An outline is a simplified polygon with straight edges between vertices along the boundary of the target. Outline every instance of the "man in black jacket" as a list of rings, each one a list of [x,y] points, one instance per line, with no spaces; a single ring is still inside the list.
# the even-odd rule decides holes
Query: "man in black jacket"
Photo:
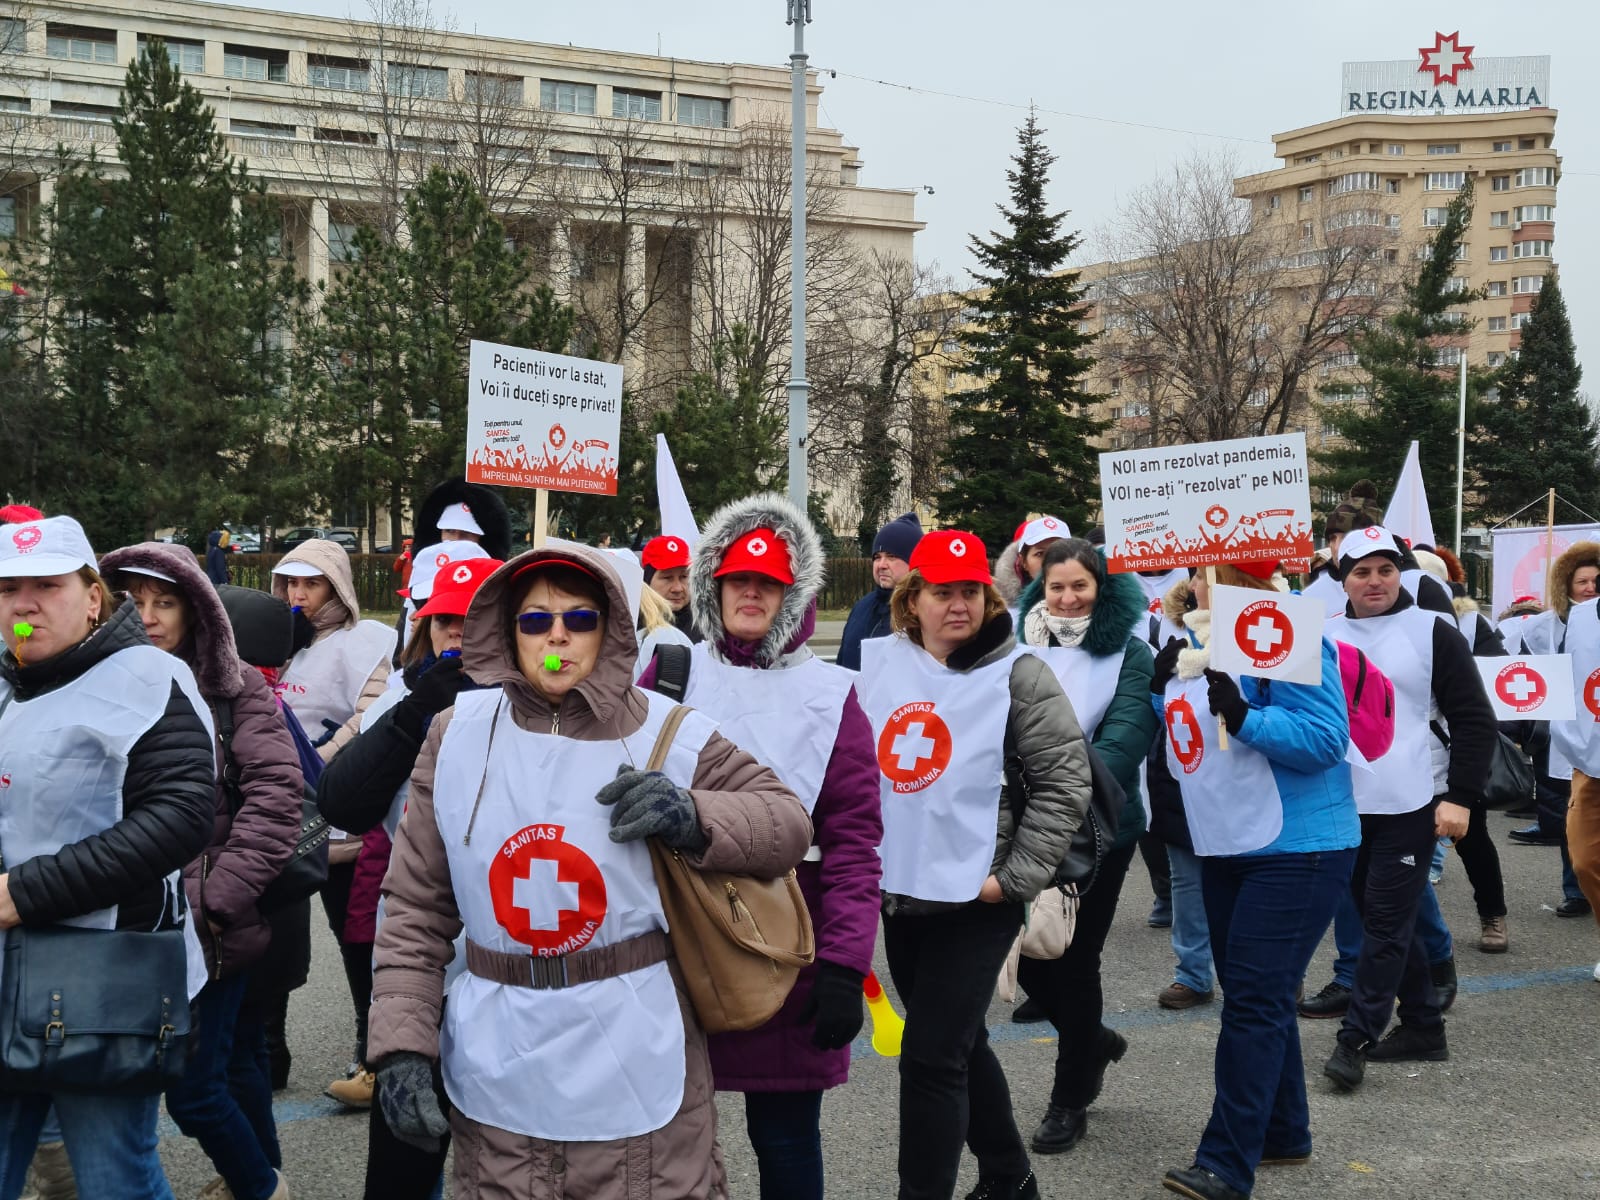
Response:
[[[909,572],[909,559],[924,531],[915,512],[908,512],[887,523],[874,538],[872,550],[872,572],[876,587],[854,605],[847,619],[835,661],[840,666],[859,671],[861,642],[868,639],[885,636],[890,633],[889,599],[896,583]]]

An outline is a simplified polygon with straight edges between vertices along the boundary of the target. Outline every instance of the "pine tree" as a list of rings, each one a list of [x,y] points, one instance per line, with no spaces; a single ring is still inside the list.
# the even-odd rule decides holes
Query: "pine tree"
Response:
[[[1314,454],[1314,485],[1344,493],[1359,479],[1371,479],[1384,499],[1391,495],[1411,442],[1417,440],[1425,490],[1436,512],[1442,512],[1455,490],[1455,457],[1459,402],[1459,367],[1439,364],[1440,339],[1464,339],[1474,322],[1456,311],[1482,298],[1482,291],[1460,287],[1453,282],[1460,269],[1458,255],[1473,210],[1471,184],[1455,196],[1415,278],[1405,285],[1402,304],[1376,324],[1360,330],[1349,341],[1358,358],[1360,380],[1325,388],[1319,414],[1343,442],[1326,445]],[[1468,367],[1468,405],[1491,382],[1488,373]]]
[[[1600,473],[1597,469],[1597,426],[1595,416],[1578,392],[1582,376],[1567,309],[1556,275],[1547,276],[1522,330],[1520,351],[1505,364],[1498,375],[1498,399],[1479,404],[1472,446],[1481,510],[1487,518],[1508,517],[1555,488],[1559,495],[1588,513],[1600,512]]]
[[[951,432],[944,459],[948,482],[937,503],[944,522],[976,532],[994,552],[1005,545],[1018,520],[1031,511],[1050,511],[1079,528],[1098,505],[1098,455],[1091,441],[1107,427],[1090,410],[1097,397],[1085,388],[1093,336],[1078,329],[1085,312],[1078,274],[1062,268],[1081,240],[1063,229],[1066,212],[1048,212],[1045,193],[1054,156],[1044,144],[1041,130],[1032,114],[1018,134],[1018,151],[1008,172],[1011,205],[999,207],[1010,228],[970,242],[981,269],[972,273],[980,291],[971,303],[977,314],[974,324],[957,335],[971,358],[967,369],[984,380],[981,386],[949,396]]]

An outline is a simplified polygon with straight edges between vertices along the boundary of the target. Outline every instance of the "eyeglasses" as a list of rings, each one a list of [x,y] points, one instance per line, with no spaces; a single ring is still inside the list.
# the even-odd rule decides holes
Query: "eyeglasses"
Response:
[[[594,609],[575,609],[560,613],[537,611],[523,612],[516,617],[519,633],[529,636],[542,636],[550,632],[558,616],[569,633],[580,634],[592,632],[598,628],[601,614]]]

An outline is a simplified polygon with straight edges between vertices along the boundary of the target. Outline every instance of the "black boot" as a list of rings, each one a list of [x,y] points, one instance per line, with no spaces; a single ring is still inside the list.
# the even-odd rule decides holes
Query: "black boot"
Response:
[[[1098,1062],[1089,1098],[1091,1104],[1097,1099],[1102,1090],[1107,1066],[1112,1062],[1120,1062],[1128,1048],[1128,1043],[1122,1035],[1102,1025],[1100,1026],[1095,1050],[1098,1056]]]
[[[965,1200],[1039,1200],[1040,1194],[1036,1177],[1030,1170],[1021,1180],[1014,1177],[980,1176],[975,1188],[967,1194]]]
[[[1163,1180],[1163,1186],[1168,1190],[1193,1200],[1249,1200],[1248,1194],[1232,1187],[1211,1171],[1196,1164],[1190,1167],[1168,1171]]]
[[[1064,1153],[1075,1147],[1082,1138],[1086,1128],[1086,1111],[1049,1104],[1045,1116],[1031,1138],[1030,1145],[1035,1152],[1048,1155]]]
[[[1438,1006],[1442,1013],[1448,1011],[1453,1004],[1458,988],[1458,983],[1455,960],[1452,958],[1430,965],[1429,969],[1432,984],[1435,990]]]
[[[1400,1022],[1381,1041],[1367,1048],[1368,1061],[1448,1061],[1449,1055],[1443,1022],[1434,1028],[1421,1028]]]
[[[1034,998],[1030,997],[1025,999],[1014,1008],[1011,1018],[1013,1023],[1026,1024],[1044,1022],[1048,1020],[1048,1014],[1043,1003]]]

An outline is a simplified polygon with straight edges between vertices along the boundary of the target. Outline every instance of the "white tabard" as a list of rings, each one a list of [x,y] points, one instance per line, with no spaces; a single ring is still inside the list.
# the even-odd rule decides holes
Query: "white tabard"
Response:
[[[1039,657],[1050,666],[1067,696],[1086,739],[1092,740],[1114,697],[1123,662],[1123,654],[1097,657],[1080,647],[1040,647],[1024,645],[1023,651]]]
[[[763,670],[731,666],[714,658],[704,642],[692,647],[690,673],[684,703],[716,719],[719,732],[775,772],[795,793],[810,814],[815,807],[838,734],[844,704],[855,681],[854,673],[812,657],[792,668]]]
[[[1302,595],[1319,599],[1324,603],[1327,618],[1331,619],[1345,613],[1347,605],[1347,595],[1341,582],[1337,580],[1328,572],[1324,572],[1311,581],[1302,591]]]
[[[1576,720],[1551,723],[1552,758],[1557,748],[1570,766],[1593,778],[1600,778],[1600,603],[1590,600],[1573,606],[1569,612],[1565,633],[1565,653],[1570,655],[1576,701]]]
[[[1167,763],[1172,776],[1179,784],[1195,854],[1201,856],[1243,855],[1271,844],[1282,830],[1283,812],[1280,794],[1268,758],[1236,738],[1230,738],[1228,751],[1221,751],[1218,720],[1208,707],[1208,682],[1203,675],[1187,680],[1171,677],[1164,692],[1164,727]]]
[[[976,899],[993,861],[1004,764],[1004,740],[1010,702],[1009,677],[1019,646],[994,663],[966,672],[949,670],[901,634],[863,641],[859,697],[874,731],[884,821],[882,890],[931,901],[964,902]]]
[[[1387,615],[1357,619],[1339,618],[1329,622],[1325,636],[1357,646],[1389,678],[1396,692],[1395,742],[1372,771],[1352,771],[1352,783],[1358,810],[1361,814],[1397,814],[1410,812],[1429,804],[1435,792],[1434,753],[1439,744],[1430,727],[1435,709],[1432,693],[1433,629],[1442,615],[1413,606]]]
[[[581,741],[518,729],[500,690],[488,690],[459,696],[437,760],[434,799],[436,820],[447,851],[453,888],[467,937],[491,950],[544,956],[601,947],[667,927],[644,842],[614,843],[609,838],[611,810],[593,799],[623,764],[643,767],[672,703],[651,693],[649,714],[641,730],[623,741]],[[450,1099],[469,1119],[551,1141],[606,1141],[642,1135],[667,1125],[681,1105],[685,1071],[683,1020],[668,964],[661,963],[616,977],[550,991],[505,985],[466,972],[451,986],[441,1038],[442,1073]],[[691,786],[699,754],[716,726],[702,714],[690,713],[677,735],[663,771],[682,788]]]
[[[320,743],[332,729],[337,729],[352,716],[362,688],[375,669],[392,655],[395,631],[375,621],[361,621],[350,628],[331,632],[293,656],[280,678],[280,692],[314,743]]]

